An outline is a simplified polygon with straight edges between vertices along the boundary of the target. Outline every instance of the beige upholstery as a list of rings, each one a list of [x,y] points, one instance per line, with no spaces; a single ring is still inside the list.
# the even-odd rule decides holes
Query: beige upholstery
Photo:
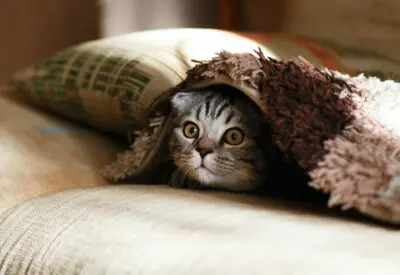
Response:
[[[102,166],[113,160],[118,149],[122,149],[117,144],[88,129],[41,112],[25,105],[17,96],[17,92],[13,90],[2,90],[0,96],[0,208],[0,212],[13,205],[33,197],[75,187],[103,185],[107,183],[97,172]]]
[[[284,275],[289,274],[354,275],[399,274],[400,262],[400,233],[371,225],[337,219],[319,214],[291,210],[261,199],[225,193],[198,192],[172,189],[164,186],[132,186],[100,187],[70,191],[36,199],[11,209],[0,218],[0,274],[165,274],[218,275],[265,274]]]
[[[122,149],[110,139],[73,124],[25,106],[13,91],[7,91],[0,99],[0,275],[19,274],[87,274],[136,274],[213,275],[260,274],[283,275],[295,274],[320,275],[353,275],[400,274],[400,236],[398,232],[374,225],[305,211],[299,204],[284,207],[282,202],[273,203],[265,199],[225,193],[199,192],[173,189],[165,186],[111,186],[98,175],[97,170],[114,159],[116,151]]]

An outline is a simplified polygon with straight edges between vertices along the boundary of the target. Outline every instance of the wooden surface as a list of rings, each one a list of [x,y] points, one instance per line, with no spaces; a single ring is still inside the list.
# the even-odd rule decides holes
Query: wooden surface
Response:
[[[0,33],[1,37],[0,50],[0,84],[4,83],[9,75],[15,71],[55,52],[59,50],[79,42],[94,39],[98,37],[98,29],[97,6],[96,0],[37,0],[33,1],[23,0],[14,0],[12,1],[1,1],[0,8]]]

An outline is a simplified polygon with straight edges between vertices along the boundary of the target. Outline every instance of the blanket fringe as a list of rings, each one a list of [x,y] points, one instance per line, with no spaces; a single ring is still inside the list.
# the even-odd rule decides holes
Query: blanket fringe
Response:
[[[117,159],[111,164],[104,167],[100,172],[101,175],[114,182],[126,179],[138,174],[143,167],[142,167],[147,155],[152,149],[159,136],[159,133],[163,126],[166,119],[166,117],[158,113],[157,113],[155,117],[150,119],[148,127],[142,130],[134,131],[134,140],[130,147],[131,149],[117,155]]]

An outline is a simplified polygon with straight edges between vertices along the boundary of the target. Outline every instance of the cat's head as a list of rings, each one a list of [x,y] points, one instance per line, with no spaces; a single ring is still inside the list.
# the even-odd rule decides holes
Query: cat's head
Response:
[[[262,144],[266,143],[264,129],[265,124],[261,111],[245,96],[232,88],[223,87],[223,89],[211,88],[206,90],[181,92],[174,95],[171,102],[176,114],[176,118],[170,144],[171,155],[178,168],[189,178],[207,186],[238,191],[244,191],[253,189],[259,186],[265,174],[266,158]]]

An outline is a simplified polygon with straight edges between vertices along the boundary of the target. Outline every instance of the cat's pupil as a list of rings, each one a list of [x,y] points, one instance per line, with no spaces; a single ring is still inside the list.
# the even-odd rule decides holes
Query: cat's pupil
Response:
[[[189,133],[192,134],[196,133],[196,129],[193,125],[191,128],[190,126]]]
[[[236,141],[237,137],[237,134],[236,133],[232,133],[231,135],[231,139],[235,141]]]

